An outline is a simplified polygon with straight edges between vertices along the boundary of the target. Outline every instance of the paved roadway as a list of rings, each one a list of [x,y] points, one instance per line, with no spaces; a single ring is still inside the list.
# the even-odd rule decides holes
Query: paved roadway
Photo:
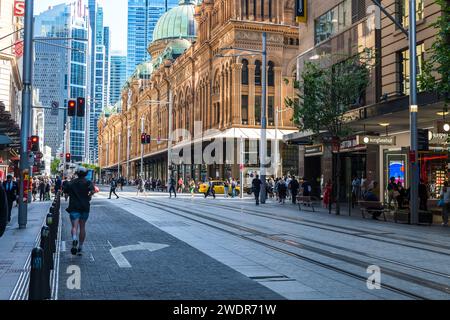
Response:
[[[70,224],[67,213],[63,212],[63,220],[58,289],[58,299],[184,299],[188,300],[241,299],[251,300],[308,299],[450,299],[450,229],[440,227],[410,226],[343,216],[339,217],[322,212],[301,212],[291,204],[279,205],[270,201],[265,205],[256,207],[251,199],[228,199],[218,196],[216,200],[199,196],[182,195],[170,200],[167,194],[153,193],[137,197],[134,189],[126,188],[117,199],[108,200],[106,191],[96,195],[93,201],[84,257],[70,255]],[[81,286],[79,290],[69,288],[66,283],[70,276],[65,270],[78,266],[81,272]],[[378,266],[380,270],[381,289],[368,289],[367,280]],[[371,274],[366,269],[373,265]]]

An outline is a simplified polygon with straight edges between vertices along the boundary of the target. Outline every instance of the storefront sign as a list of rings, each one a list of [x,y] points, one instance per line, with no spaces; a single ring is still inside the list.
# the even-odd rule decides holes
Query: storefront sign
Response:
[[[305,157],[315,156],[322,155],[323,153],[323,145],[315,145],[313,146],[305,146]]]
[[[345,140],[342,141],[340,145],[340,152],[348,152],[366,149],[366,145],[362,144],[359,143],[356,135],[355,137]],[[336,146],[333,146],[333,152],[337,152]]]
[[[373,145],[387,145],[391,146],[396,144],[396,137],[394,136],[388,136],[384,137],[376,136],[371,136],[365,135],[367,136],[357,136],[358,144]]]
[[[15,0],[14,3],[14,16],[17,17],[24,17],[25,15],[25,1],[23,0]]]
[[[445,145],[449,144],[449,140],[450,136],[448,133],[434,133],[430,131],[429,132],[429,144],[432,145]]]

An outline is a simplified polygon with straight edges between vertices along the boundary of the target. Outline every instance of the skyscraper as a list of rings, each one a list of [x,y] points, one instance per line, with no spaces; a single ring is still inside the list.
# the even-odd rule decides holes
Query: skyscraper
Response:
[[[88,35],[87,14],[82,0],[77,0],[69,4],[63,4],[51,7],[46,11],[35,17],[35,37],[77,38],[72,40],[36,41],[34,69],[34,86],[40,91],[40,99],[44,107],[49,107],[56,101],[60,107],[64,107],[69,99],[86,96],[87,88],[87,58],[89,51],[87,39]],[[54,155],[64,137],[64,131],[66,127],[67,117],[65,113],[60,110],[55,114],[49,110],[45,110],[45,123],[44,138],[45,144],[51,148]],[[67,145],[74,161],[83,161],[85,153],[85,118],[73,118],[70,122],[70,141]]]
[[[134,71],[136,66],[141,63],[150,59],[147,49],[148,44],[152,41],[153,30],[158,20],[165,11],[178,5],[178,0],[128,0],[128,36],[127,69],[127,77],[131,75]]]
[[[90,103],[88,119],[89,120],[87,154],[87,160],[91,163],[96,163],[98,156],[98,139],[97,141],[98,132],[97,123],[104,109],[108,104],[109,80],[110,34],[109,28],[104,26],[104,19],[103,8],[98,5],[96,0],[90,0],[89,5],[89,9],[91,20],[90,25],[94,28],[90,33],[95,37],[91,41],[94,51],[90,58],[91,73],[90,96]]]
[[[115,105],[120,99],[121,94],[121,90],[126,80],[126,63],[127,57],[119,55],[111,55],[110,81],[110,93],[109,100],[111,105]]]

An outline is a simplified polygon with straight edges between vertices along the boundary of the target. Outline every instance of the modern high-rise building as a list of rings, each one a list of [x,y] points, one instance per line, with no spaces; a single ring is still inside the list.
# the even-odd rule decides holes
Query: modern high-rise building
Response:
[[[104,26],[104,17],[103,8],[98,5],[96,0],[91,0],[89,4],[90,20],[90,24],[93,29],[91,33],[94,37],[91,42],[94,52],[91,56],[90,67],[91,65],[91,77],[89,101],[90,105],[88,118],[89,124],[88,130],[87,161],[91,163],[96,163],[98,156],[98,144],[97,140],[98,132],[97,123],[104,109],[108,105],[109,81],[110,37],[110,28]]]
[[[69,40],[37,40],[35,48],[34,77],[34,85],[40,92],[40,99],[44,107],[50,107],[56,102],[61,108],[65,106],[68,100],[86,96],[88,86],[87,82],[88,70],[87,58],[89,54],[88,37],[88,18],[86,9],[82,0],[77,0],[70,3],[54,6],[35,17],[35,38],[73,38]],[[65,136],[64,131],[70,127],[70,138],[66,140],[66,151],[70,152],[74,161],[83,161],[85,154],[85,118],[79,118],[75,117],[70,119],[70,126],[67,122],[67,115],[62,110],[45,110],[45,117],[44,142],[51,148],[53,153],[58,149]]]
[[[128,0],[128,35],[127,70],[127,77],[131,76],[135,70],[136,66],[150,59],[147,49],[148,44],[152,42],[154,29],[160,17],[168,10],[178,5],[179,0]]]
[[[111,105],[115,105],[121,98],[121,91],[123,86],[126,81],[126,65],[127,57],[119,55],[111,55],[110,81],[110,93],[109,100]]]

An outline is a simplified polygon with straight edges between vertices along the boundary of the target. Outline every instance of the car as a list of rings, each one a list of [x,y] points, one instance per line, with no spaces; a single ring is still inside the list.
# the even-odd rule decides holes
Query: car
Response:
[[[213,180],[212,182],[213,184],[214,190],[216,194],[224,194],[224,181],[217,180]],[[202,193],[206,193],[208,189],[208,183],[201,183],[199,187],[199,192]],[[240,191],[240,187],[238,186],[237,185],[235,189],[236,195],[239,195]],[[229,195],[231,195],[232,191],[232,189],[230,185],[228,192]]]

